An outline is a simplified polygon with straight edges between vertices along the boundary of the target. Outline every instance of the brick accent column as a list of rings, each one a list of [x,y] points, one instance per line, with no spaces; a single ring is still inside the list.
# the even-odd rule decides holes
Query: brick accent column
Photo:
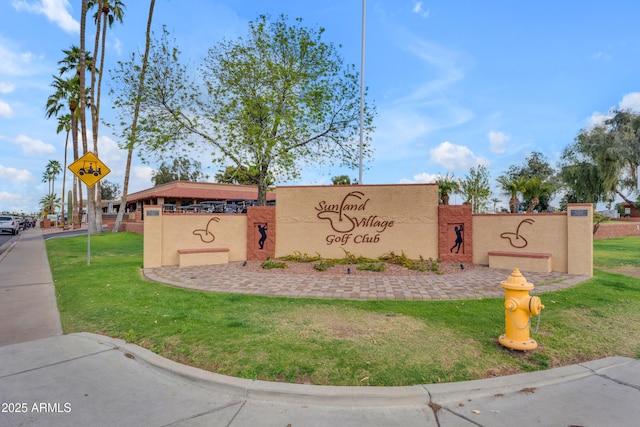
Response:
[[[263,261],[270,257],[274,257],[275,253],[276,232],[275,207],[271,206],[255,206],[247,208],[247,260],[258,260]],[[264,240],[261,249],[260,243],[264,236]]]
[[[473,238],[472,205],[438,205],[438,251],[440,260],[444,262],[452,262],[471,263],[473,259]],[[456,228],[459,233],[462,240],[458,249],[457,245],[458,234]]]

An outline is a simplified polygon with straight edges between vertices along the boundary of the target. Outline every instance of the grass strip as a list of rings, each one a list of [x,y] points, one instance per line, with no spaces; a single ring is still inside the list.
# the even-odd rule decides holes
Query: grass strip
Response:
[[[572,288],[541,295],[545,305],[538,334],[532,336],[539,344],[539,348],[529,352],[512,351],[499,345],[497,339],[504,331],[503,299],[488,299],[448,301],[367,301],[282,298],[196,292],[146,281],[142,276],[142,236],[131,233],[105,233],[91,237],[92,251],[91,265],[87,267],[86,236],[46,240],[64,333],[86,331],[123,339],[185,364],[236,377],[309,384],[393,386],[468,380],[549,368],[614,355],[640,358],[640,279],[597,270],[593,280]],[[602,268],[607,266],[636,265],[640,256],[640,238],[594,241],[595,252],[594,261]]]

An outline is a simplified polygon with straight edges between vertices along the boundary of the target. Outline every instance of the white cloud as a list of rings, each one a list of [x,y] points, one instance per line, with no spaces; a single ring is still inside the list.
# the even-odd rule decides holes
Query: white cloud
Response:
[[[591,58],[593,60],[599,60],[608,61],[612,59],[612,57],[611,55],[601,51],[594,53]]]
[[[0,179],[7,182],[12,182],[16,183],[21,182],[27,182],[32,181],[33,177],[32,173],[28,170],[24,169],[20,170],[15,168],[0,165]],[[4,194],[9,194],[8,192]]]
[[[28,51],[22,52],[9,40],[0,37],[0,62],[0,74],[11,76],[27,76],[35,74],[42,71],[43,67],[35,61],[41,58]],[[0,85],[0,93],[8,93],[14,90],[14,85],[2,82]]]
[[[66,32],[75,33],[79,33],[80,26],[78,21],[74,20],[68,10],[71,6],[68,0],[41,0],[34,3],[31,3],[25,0],[13,0],[12,5],[17,11],[24,10],[33,13],[45,15],[50,21],[55,23]]]
[[[0,93],[9,93],[13,92],[14,88],[15,88],[13,84],[8,83],[4,82],[0,82]]]
[[[406,49],[412,54],[429,65],[431,69],[437,77],[423,84],[415,90],[407,97],[397,100],[401,103],[414,102],[427,103],[431,105],[436,97],[440,98],[444,90],[449,88],[455,83],[460,81],[465,77],[461,63],[463,59],[459,53],[447,49],[435,44],[422,39],[414,39],[407,45]]]
[[[447,141],[446,141],[430,151],[431,157],[431,162],[442,165],[446,170],[453,171],[466,171],[472,167],[480,165],[488,166],[489,162],[487,158],[477,156],[467,147],[453,144]]]
[[[42,156],[43,155],[54,154],[56,151],[55,147],[51,144],[46,143],[40,140],[31,138],[23,134],[17,136],[13,142],[21,147],[22,152],[27,156],[32,157]]]
[[[440,175],[438,174],[431,174],[424,172],[423,173],[417,174],[413,176],[413,180],[411,180],[404,178],[400,180],[400,184],[423,183],[435,183]]]
[[[120,39],[119,38],[115,38],[115,41],[113,42],[113,46],[118,56],[120,56],[122,52],[122,43]]]
[[[506,143],[510,140],[510,136],[507,135],[502,132],[498,131],[490,131],[488,134],[491,152],[498,154],[503,154],[506,150]]]
[[[640,112],[640,92],[634,92],[625,95],[619,104],[619,108],[623,110],[631,110],[635,112]]]
[[[618,109],[623,110],[630,110],[636,113],[640,113],[640,92],[632,92],[623,96],[622,100],[618,103]],[[589,119],[588,127],[592,127],[602,125],[608,119],[613,117],[611,109],[608,113],[594,112]]]
[[[26,200],[28,200],[26,198],[20,195],[3,191],[0,191],[0,203],[22,203]],[[9,208],[11,209],[6,209],[7,211],[12,212],[17,211],[17,209]]]
[[[594,112],[590,118],[589,121],[589,127],[593,127],[602,125],[605,121],[611,117],[609,114],[606,114],[598,112]]]
[[[10,105],[5,102],[1,100],[0,101],[0,118],[12,118],[14,117],[14,113]]]
[[[121,164],[125,151],[120,149],[117,144],[114,140],[106,136],[101,136],[98,141],[99,149],[98,156],[102,162],[106,164],[110,169],[114,168],[110,165]],[[89,133],[88,137],[91,142],[91,133]]]
[[[140,191],[149,188],[153,186],[151,178],[153,173],[153,169],[149,166],[133,166],[131,173],[131,181],[129,185],[129,193]]]
[[[424,18],[428,17],[430,13],[430,9],[424,9],[423,6],[423,2],[416,2],[412,10],[415,13]]]

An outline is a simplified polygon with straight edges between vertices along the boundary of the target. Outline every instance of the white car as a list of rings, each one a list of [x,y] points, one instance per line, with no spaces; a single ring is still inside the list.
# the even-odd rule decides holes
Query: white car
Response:
[[[19,223],[18,219],[12,216],[2,215],[0,218],[0,232],[4,233],[5,232],[10,232],[13,236],[19,232]]]

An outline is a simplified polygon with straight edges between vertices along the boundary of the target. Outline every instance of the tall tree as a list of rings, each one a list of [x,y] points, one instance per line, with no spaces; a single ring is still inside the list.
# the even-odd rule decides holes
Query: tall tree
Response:
[[[47,99],[47,117],[49,118],[53,115],[58,116],[61,109],[66,104],[70,110],[71,118],[71,132],[73,144],[73,159],[77,160],[79,156],[80,112],[80,65],[81,53],[80,49],[77,45],[73,45],[68,49],[63,49],[64,57],[57,63],[60,65],[59,72],[59,77],[54,77],[54,81],[52,85],[56,91]],[[73,193],[73,198],[76,208],[73,213],[73,220],[74,228],[80,227],[83,202],[82,182],[78,180],[74,180]],[[84,67],[93,68],[93,59],[89,53],[84,52],[83,56],[84,62]],[[87,90],[85,87],[85,108],[90,108],[91,103],[90,98],[86,96]],[[67,77],[70,72],[71,76]]]
[[[55,178],[59,175],[61,171],[61,167],[60,163],[56,160],[50,160],[47,164],[44,172],[42,182],[48,182],[48,200],[51,201],[54,199],[55,189]],[[53,214],[54,205],[50,203],[48,213]]]
[[[197,181],[205,177],[201,170],[201,163],[197,161],[192,161],[186,158],[173,159],[172,165],[162,162],[158,169],[152,173],[152,181],[156,186],[165,183],[178,180],[187,181]]]
[[[68,123],[65,123],[65,131],[68,124],[69,129],[67,133],[65,144],[65,159],[66,157],[69,132],[71,132],[73,146],[74,160],[78,158],[78,134],[79,112],[78,108],[79,98],[79,79],[74,69],[74,75],[66,79],[57,76],[53,76],[54,80],[51,86],[54,88],[54,93],[48,97],[46,104],[46,117],[50,118],[54,116],[58,118],[58,134],[61,130],[62,120],[66,121],[68,116]],[[72,220],[75,228],[80,227],[80,217],[77,210],[72,213]],[[72,192],[74,202],[77,206],[81,205],[78,200],[79,195],[75,183]],[[64,108],[68,108],[68,113],[63,113]],[[66,72],[61,68],[61,74]],[[66,171],[66,160],[65,162],[65,173]],[[64,58],[61,62],[66,61]]]
[[[55,214],[55,209],[60,203],[60,199],[53,193],[42,197],[39,202],[42,212],[46,212],[48,214]]]
[[[65,196],[66,178],[67,162],[68,146],[69,136],[71,129],[71,120],[72,122],[71,114],[65,114],[58,117],[58,122],[57,133],[61,133],[63,130],[66,133],[65,140],[64,156],[63,173],[62,191],[61,210],[61,214],[63,225],[66,225],[65,208]]]
[[[624,111],[615,110],[611,118],[607,120],[602,124],[589,129],[582,129],[572,144],[564,149],[562,156],[562,166],[561,175],[569,190],[567,199],[570,201],[595,203],[600,201],[611,202],[618,196],[630,204],[634,202],[630,199],[637,190],[637,171],[640,164],[640,114]]]
[[[101,190],[101,198],[104,200],[115,200],[119,198],[121,194],[121,188],[119,184],[106,180],[102,180],[102,184],[100,188]]]
[[[338,175],[340,176],[335,176],[331,178],[332,184],[335,185],[351,185],[351,180],[348,175]]]
[[[124,79],[123,91],[114,104],[116,107],[120,108],[122,114],[132,113],[132,121],[130,126],[125,125],[123,120],[121,123],[125,129],[125,137],[127,153],[124,182],[122,192],[121,203],[112,232],[118,232],[121,224],[126,207],[131,166],[133,152],[137,140],[138,120],[140,107],[145,89],[145,78],[148,65],[148,59],[151,43],[151,27],[155,3],[155,0],[150,0],[145,37],[145,51],[142,58],[142,64],[137,64],[135,60],[135,55],[132,54],[132,67],[128,69],[121,64],[121,75]]]
[[[322,42],[323,28],[305,28],[299,18],[289,25],[286,16],[282,15],[273,22],[265,15],[250,23],[247,37],[232,41],[224,41],[210,49],[200,69],[204,90],[192,83],[186,67],[180,64],[180,50],[170,42],[166,30],[160,41],[154,44],[148,92],[145,101],[145,115],[150,133],[145,142],[151,151],[173,150],[185,141],[210,143],[214,162],[233,162],[238,167],[254,168],[257,173],[251,178],[258,189],[258,205],[265,205],[270,176],[276,171],[281,179],[298,177],[303,164],[337,163],[355,168],[359,162],[358,139],[360,114],[358,74],[354,66],[345,66],[336,46]],[[368,135],[372,130],[374,109],[368,105],[364,108],[364,126]],[[365,140],[363,154],[366,158],[372,154]]]
[[[532,213],[536,208],[539,212],[544,210],[540,202],[543,197],[549,198],[549,194],[555,190],[550,183],[541,181],[538,177],[533,177],[525,182],[523,194],[527,202],[527,213]]]
[[[539,179],[544,185],[545,192],[540,195],[538,202],[538,209],[542,211],[547,210],[555,192],[561,187],[562,181],[559,175],[556,171],[549,163],[545,155],[541,152],[533,151],[525,160],[521,166],[514,165],[510,166],[504,176],[515,183],[520,178],[522,178],[521,184],[535,178]],[[525,197],[523,204],[528,211],[535,208],[529,208],[529,198]]]
[[[255,185],[259,171],[254,167],[250,167],[242,165],[244,166],[227,166],[224,170],[220,170],[215,176],[215,181],[219,183],[250,185]],[[268,187],[272,187],[275,181],[272,175],[270,174],[267,180]]]
[[[523,193],[525,191],[525,187],[527,180],[524,176],[519,176],[513,177],[506,175],[502,175],[496,179],[500,186],[500,187],[504,194],[510,196],[509,203],[509,209],[512,214],[518,213],[518,207],[520,203],[518,195]]]
[[[460,193],[466,197],[465,204],[472,204],[472,212],[475,214],[485,212],[487,211],[489,198],[491,194],[491,188],[489,182],[489,173],[486,167],[482,165],[478,165],[477,168],[471,167],[468,175],[460,181]]]
[[[86,57],[85,40],[86,26],[87,4],[87,0],[82,0],[81,5],[80,30],[79,62],[78,66],[79,82],[79,106],[80,113],[79,118],[83,150],[86,154],[88,150],[87,132],[86,125],[86,112],[85,110],[88,104],[87,100],[86,85]],[[87,206],[87,212],[89,213],[93,210],[92,203],[92,198],[93,200],[91,189],[88,189]],[[89,230],[90,234],[93,231]]]
[[[445,176],[439,175],[436,180],[438,187],[440,202],[444,205],[448,205],[451,192],[452,193],[456,193],[460,191],[460,181],[454,177],[453,173],[447,173]]]
[[[98,146],[99,132],[101,92],[105,53],[107,29],[112,27],[113,23],[117,20],[121,23],[124,15],[124,4],[119,0],[88,0],[87,5],[88,9],[97,8],[94,16],[94,20],[96,27],[94,49],[94,58],[101,58],[97,67],[91,67],[91,97],[93,103],[91,111],[93,151],[98,157]],[[102,229],[102,201],[100,185],[101,184],[99,180],[91,190],[95,198],[93,211],[92,232],[99,233]]]

